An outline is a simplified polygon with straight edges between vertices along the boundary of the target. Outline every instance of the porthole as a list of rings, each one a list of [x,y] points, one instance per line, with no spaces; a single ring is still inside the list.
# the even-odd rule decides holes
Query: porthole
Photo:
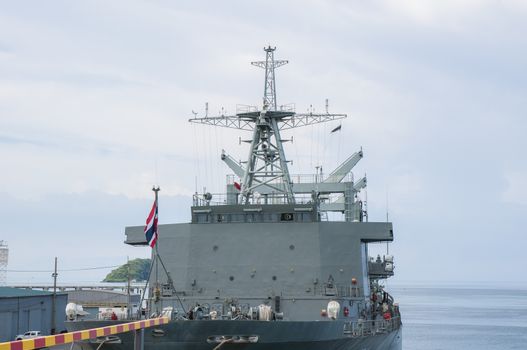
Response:
[[[218,250],[218,246],[216,245],[214,245],[212,249],[214,250],[212,251],[217,251]]]
[[[234,276],[230,276],[229,279],[231,281],[235,280],[234,279]]]
[[[276,276],[272,276],[272,280],[275,281],[277,280],[277,277]]]
[[[289,247],[290,250],[294,250],[295,248],[295,247],[292,243]]]

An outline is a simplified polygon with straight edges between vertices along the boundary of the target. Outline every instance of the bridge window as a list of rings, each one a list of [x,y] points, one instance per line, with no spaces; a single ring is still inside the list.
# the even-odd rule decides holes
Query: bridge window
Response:
[[[282,213],[280,217],[280,220],[283,221],[293,221],[294,219],[294,214],[292,213]]]

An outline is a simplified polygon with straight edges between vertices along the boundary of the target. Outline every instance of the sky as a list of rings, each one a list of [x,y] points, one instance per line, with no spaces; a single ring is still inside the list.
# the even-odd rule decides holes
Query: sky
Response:
[[[9,243],[8,283],[50,283],[54,256],[59,258],[59,283],[90,283],[102,280],[111,268],[132,258],[149,256],[149,248],[124,245],[124,226],[142,225],[153,199],[152,184],[160,184],[160,223],[188,222],[192,195],[197,189],[220,193],[228,170],[219,158],[223,148],[236,159],[246,159],[247,144],[238,142],[250,136],[242,131],[188,124],[192,115],[205,116],[205,103],[209,103],[209,115],[234,114],[239,104],[259,106],[263,92],[263,71],[249,62],[264,59],[263,46],[276,46],[275,57],[290,62],[276,71],[278,104],[294,103],[296,112],[325,111],[325,98],[329,99],[329,112],[349,114],[340,132],[330,134],[337,122],[285,132],[282,137],[295,139],[285,146],[293,174],[313,173],[316,165],[328,172],[362,146],[365,157],[354,170],[355,178],[367,174],[369,221],[385,221],[387,213],[394,225],[395,241],[389,248],[396,258],[394,283],[526,283],[525,264],[527,196],[526,121],[527,4],[522,1],[419,0],[379,1],[123,1],[0,1],[0,221],[0,239]],[[384,252],[384,244],[371,250]]]

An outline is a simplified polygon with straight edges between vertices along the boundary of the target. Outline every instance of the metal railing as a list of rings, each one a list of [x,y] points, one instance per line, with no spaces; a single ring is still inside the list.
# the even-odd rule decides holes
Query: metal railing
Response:
[[[313,183],[320,183],[324,181],[329,178],[331,174],[291,174],[290,177],[292,184]],[[228,174],[226,177],[226,184],[231,185],[240,181],[238,175]],[[350,172],[344,177],[343,182],[354,182],[354,177],[353,172]],[[280,178],[276,183],[283,183]]]
[[[231,201],[230,205],[237,203],[237,198],[238,194],[217,193],[201,194],[195,193],[193,196],[193,206],[220,206],[229,204],[229,198]],[[267,195],[262,195],[257,198],[253,196],[249,198],[249,204],[255,205],[274,204],[283,204],[287,203],[287,197],[282,193],[275,192],[277,193],[271,193]],[[295,204],[308,204],[312,202],[311,195],[305,194],[301,195],[295,194]]]
[[[347,284],[340,284],[334,283],[333,285],[329,285],[326,283],[322,283],[324,284],[314,286],[314,294],[317,295],[331,296],[340,297],[361,297],[363,291],[361,287],[357,285]]]
[[[370,320],[363,320],[359,319],[358,321],[344,323],[344,334],[348,335],[352,337],[362,337],[369,336],[377,334],[382,334],[389,333],[400,328],[402,323],[400,317],[399,316],[388,319]]]

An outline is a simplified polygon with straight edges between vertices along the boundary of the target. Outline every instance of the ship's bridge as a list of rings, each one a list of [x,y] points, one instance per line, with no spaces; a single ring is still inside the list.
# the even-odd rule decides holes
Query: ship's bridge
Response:
[[[269,204],[263,205],[256,204],[252,205],[242,205],[192,206],[192,223],[249,223],[294,222],[313,222],[320,221],[319,213],[315,205],[311,204],[296,204],[292,205],[288,204]]]

